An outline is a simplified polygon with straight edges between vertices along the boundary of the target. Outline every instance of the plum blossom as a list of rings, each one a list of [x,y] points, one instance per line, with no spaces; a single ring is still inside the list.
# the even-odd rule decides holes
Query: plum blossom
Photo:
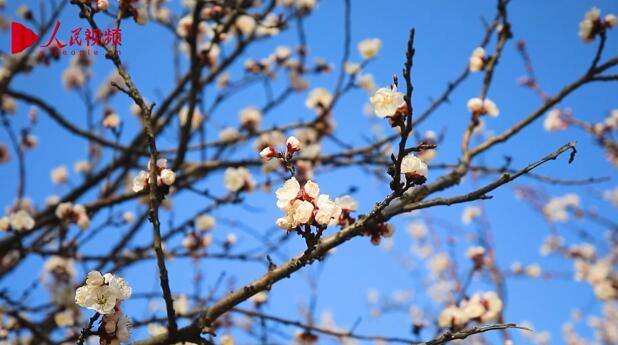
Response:
[[[255,107],[251,106],[245,108],[240,111],[239,115],[240,125],[244,128],[246,128],[252,131],[257,131],[259,128],[262,119],[262,115],[260,111]]]
[[[84,206],[79,204],[74,205],[69,202],[65,202],[58,205],[55,210],[55,214],[58,219],[63,220],[76,224],[80,229],[84,230],[88,228],[90,224],[90,219],[88,215]]]
[[[428,174],[428,168],[426,163],[425,163],[419,158],[412,154],[407,154],[403,159],[401,163],[401,173],[409,177],[418,182],[424,182]]]
[[[63,184],[67,182],[68,180],[68,170],[66,166],[62,165],[57,167],[52,170],[50,175],[51,179],[54,184]]]
[[[204,214],[197,217],[196,218],[194,222],[197,229],[203,231],[208,231],[212,229],[216,225],[216,221],[215,218],[209,215]]]
[[[497,320],[503,308],[503,303],[496,292],[490,291],[491,292],[476,293],[468,300],[462,303],[463,310],[468,318],[472,320],[477,320],[480,322],[488,322]]]
[[[561,116],[562,112],[558,109],[552,109],[547,115],[544,120],[543,125],[544,129],[548,132],[552,132],[565,129],[568,127],[568,122],[564,120],[565,119]]]
[[[35,222],[31,215],[27,211],[23,210],[19,210],[10,214],[8,218],[8,222],[13,230],[19,232],[27,230],[30,230],[34,228]]]
[[[570,193],[560,197],[555,197],[550,200],[543,208],[543,212],[546,217],[551,221],[556,222],[564,222],[568,219],[568,215],[567,210],[570,208],[577,208],[580,202],[579,197],[575,194]]]
[[[288,152],[292,153],[295,152],[300,151],[301,147],[301,143],[300,143],[299,139],[293,136],[291,136],[287,139],[286,144],[286,145]]]
[[[336,202],[332,201],[329,196],[324,194],[320,195],[320,188],[315,182],[308,180],[302,188],[296,178],[292,177],[285,182],[283,186],[276,190],[277,206],[287,214],[283,217],[277,219],[276,224],[280,227],[288,230],[293,229],[302,224],[311,224],[315,223],[320,226],[326,226],[337,221],[342,211]]]
[[[482,211],[480,207],[476,206],[467,206],[464,210],[462,214],[462,223],[466,225],[470,224],[475,218],[479,217],[482,213]]]
[[[402,93],[397,91],[397,87],[394,85],[388,88],[384,87],[377,90],[374,95],[370,97],[370,102],[374,108],[374,112],[377,116],[381,118],[394,116],[397,112],[399,108],[405,105],[404,97]]]
[[[484,68],[485,60],[485,49],[482,47],[478,47],[476,48],[475,48],[469,60],[469,70],[472,72],[476,72],[480,71]]]
[[[253,179],[251,174],[247,168],[243,167],[230,167],[225,170],[224,177],[224,184],[226,188],[232,192],[238,192],[242,190],[251,191],[255,186],[255,182]]]
[[[358,49],[359,53],[363,59],[369,59],[373,58],[377,55],[381,48],[382,44],[381,40],[377,38],[370,39],[365,39],[358,43]]]
[[[157,176],[157,186],[165,185],[170,187],[175,182],[176,176],[175,172],[167,168],[167,160],[164,158],[159,158],[155,164],[155,168]],[[142,170],[134,177],[132,185],[132,189],[136,194],[144,190],[152,184],[149,171]],[[151,160],[149,160],[148,165],[148,170],[152,169],[151,168]]]
[[[77,289],[75,295],[75,302],[80,306],[85,308],[94,310],[102,315],[112,314],[120,302],[127,299],[131,296],[132,290],[123,278],[118,277],[108,273],[104,275],[97,271],[90,271],[87,276],[86,284]]]
[[[306,107],[310,109],[314,110],[319,113],[325,109],[329,108],[333,98],[332,94],[327,90],[323,88],[314,88],[309,94],[305,102]]]
[[[499,110],[497,106],[493,101],[488,98],[486,98],[483,100],[479,98],[471,98],[467,103],[468,110],[473,114],[484,115],[486,114],[492,117],[497,117],[499,114]]]

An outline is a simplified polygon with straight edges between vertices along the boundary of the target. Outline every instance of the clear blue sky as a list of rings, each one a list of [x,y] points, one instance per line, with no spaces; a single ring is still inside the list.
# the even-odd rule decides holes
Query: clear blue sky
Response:
[[[416,26],[416,53],[413,72],[415,109],[423,110],[463,68],[484,32],[480,17],[493,18],[495,1],[352,1],[352,61],[361,61],[354,45],[366,37],[380,37],[384,43],[378,58],[367,69],[381,86],[388,84],[393,74],[401,72],[408,30]],[[574,163],[568,166],[565,156],[540,168],[538,172],[564,178],[583,178],[593,176],[613,176],[610,182],[586,187],[553,187],[522,179],[493,193],[494,199],[483,203],[489,214],[500,265],[506,269],[514,259],[526,263],[538,262],[550,271],[572,272],[571,263],[561,259],[539,257],[538,249],[548,231],[548,225],[524,203],[513,198],[513,186],[534,184],[549,194],[580,193],[584,206],[596,206],[599,211],[615,217],[615,210],[599,199],[599,191],[615,186],[617,175],[593,140],[574,129],[552,134],[546,133],[539,120],[506,144],[501,145],[483,158],[500,166],[504,154],[513,157],[513,167],[522,166],[543,156],[569,141],[578,140],[578,154]],[[485,121],[489,129],[500,132],[539,106],[540,102],[533,93],[518,86],[515,80],[526,73],[515,48],[516,40],[525,39],[541,85],[551,94],[583,73],[592,59],[597,45],[582,43],[577,36],[578,24],[587,10],[595,4],[604,13],[618,13],[618,2],[609,0],[587,1],[544,1],[518,0],[509,5],[509,15],[515,40],[509,41],[495,75],[495,81],[489,95],[501,108],[500,118]],[[414,302],[438,313],[439,307],[430,305],[424,298],[424,286],[418,275],[406,272],[394,257],[380,248],[373,247],[366,238],[358,238],[338,249],[336,255],[327,261],[319,279],[318,317],[325,310],[332,311],[339,326],[349,327],[362,318],[357,330],[361,333],[408,336],[410,321],[406,313],[393,313],[376,320],[371,318],[366,300],[367,289],[376,288],[386,296],[397,290],[411,290],[415,293]],[[508,281],[507,322],[531,321],[538,330],[552,332],[552,344],[561,344],[561,326],[573,308],[583,308],[593,314],[599,310],[589,285],[561,280],[551,281],[514,279]],[[167,31],[153,25],[143,28],[127,21],[123,26],[122,60],[127,64],[136,84],[148,99],[156,101],[170,89],[173,79],[170,51],[172,42]],[[47,195],[67,193],[67,188],[54,187],[49,178],[50,169],[63,163],[69,166],[86,156],[86,141],[72,137],[42,113],[35,132],[41,144],[28,154],[27,194],[40,206]],[[231,205],[218,210],[213,214],[220,224],[214,232],[221,240],[229,231],[239,234],[241,248],[253,247],[256,242],[232,220],[262,233],[271,232],[278,213],[273,194],[256,192],[246,199],[251,209]],[[453,95],[449,104],[439,109],[418,131],[447,129],[446,141],[440,146],[437,162],[456,162],[461,134],[469,117],[465,105],[466,101],[479,93],[482,75],[471,76]],[[59,77],[70,61],[65,57],[50,67],[16,79],[12,87],[18,90],[26,90],[49,101],[74,122],[85,128],[87,118],[77,94],[62,89]],[[342,51],[342,0],[329,0],[321,3],[305,24],[311,55],[338,64]],[[357,187],[362,212],[367,211],[388,192],[387,185],[353,168],[318,175],[316,179],[325,193],[336,195],[345,194],[351,186]],[[367,95],[357,90],[342,100],[334,111],[338,134],[348,142],[361,145],[371,133],[371,125],[384,123],[362,114]],[[606,83],[583,87],[559,106],[573,108],[575,115],[590,121],[600,121],[609,110],[617,107],[618,86]],[[299,319],[298,306],[309,302],[306,275],[318,270],[309,268],[275,286],[266,310],[270,313]],[[212,286],[222,270],[235,277],[237,286],[264,273],[264,265],[214,261],[206,261],[200,265],[206,276],[205,288]],[[456,225],[452,230],[436,226],[442,240],[449,232],[456,237],[459,260],[467,247],[466,233],[474,233],[474,227],[460,225],[461,206],[434,208],[427,214]],[[265,103],[260,88],[241,93],[218,110],[211,134],[224,125],[237,125],[237,112],[247,105]],[[306,92],[291,98],[265,119],[265,125],[310,118],[314,115],[303,106]],[[154,262],[120,272],[137,291],[150,291],[157,286]],[[251,48],[232,70],[232,77],[239,77],[244,57],[266,57],[279,44],[295,45],[296,37],[293,32]],[[186,260],[172,260],[170,267],[173,293],[191,292],[192,271]],[[40,270],[41,260],[27,262],[0,285],[16,292],[30,284],[34,272]],[[0,166],[0,178],[4,192],[0,196],[0,205],[9,205],[13,199],[18,168],[12,164]],[[178,222],[205,205],[203,200],[185,194],[175,202],[174,220]],[[409,257],[410,242],[404,226],[417,216],[405,215],[396,220],[395,251]],[[127,141],[135,134],[136,123],[129,111],[130,100],[118,95],[112,102],[129,127],[122,140]],[[77,19],[77,8],[67,5],[61,17],[61,34],[67,38],[68,29],[87,25]],[[95,60],[93,85],[97,86],[109,73],[112,64],[99,57]],[[104,233],[90,251],[106,253],[106,240],[120,237],[118,228]],[[222,174],[214,174],[200,184],[221,194]],[[610,32],[605,56],[614,56],[618,51],[618,30]],[[145,311],[143,303],[129,301],[125,310],[130,317],[141,317]],[[291,256],[302,250],[301,239],[294,239],[281,249],[283,255]],[[311,80],[313,86],[334,87],[336,72],[329,76]],[[175,133],[169,132],[157,139],[160,147],[174,145]],[[7,11],[11,14],[20,3],[38,6],[38,1],[11,1]],[[28,107],[19,103],[17,125],[24,123]],[[0,49],[9,51],[9,33],[1,32]],[[602,228],[584,223],[577,225],[588,229],[602,239]],[[471,183],[465,183],[444,195],[471,190]],[[558,230],[565,238],[574,239],[573,232],[565,227]],[[146,230],[136,243],[146,243],[150,238],[150,230]],[[6,132],[0,130],[0,142],[8,143]],[[477,280],[473,286],[483,290],[489,287]],[[162,223],[166,224],[171,214],[163,211]],[[430,171],[429,181],[434,180],[439,172]],[[337,148],[329,144],[324,150],[334,152]],[[234,157],[250,157],[245,150]],[[124,208],[135,209],[135,204],[129,202]],[[83,202],[93,201],[90,194]]]

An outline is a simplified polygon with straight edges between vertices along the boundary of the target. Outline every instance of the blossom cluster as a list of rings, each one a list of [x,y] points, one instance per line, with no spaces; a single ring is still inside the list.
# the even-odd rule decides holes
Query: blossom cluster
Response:
[[[617,19],[616,15],[612,14],[608,14],[602,20],[600,14],[600,10],[596,7],[592,7],[589,11],[585,13],[584,19],[580,22],[579,26],[579,30],[578,34],[581,40],[587,43],[594,41],[595,37],[606,29],[615,27],[617,23]]]
[[[478,47],[476,48],[475,48],[470,58],[469,59],[469,70],[472,72],[477,72],[482,70],[485,66],[486,60],[486,56],[485,49],[482,47]]]
[[[565,222],[568,218],[568,214],[567,210],[571,209],[575,209],[579,206],[580,202],[578,195],[570,193],[560,197],[555,197],[549,200],[544,206],[542,210],[544,214],[550,221],[557,222]]]
[[[100,344],[105,345],[116,345],[128,341],[130,337],[130,322],[120,309],[120,303],[130,297],[132,292],[131,288],[124,279],[109,273],[104,275],[97,271],[90,271],[87,276],[85,284],[77,289],[75,293],[75,303],[79,306],[93,310],[102,315],[103,319],[99,328]]]
[[[295,177],[292,177],[285,182],[283,186],[276,191],[277,205],[286,215],[278,219],[276,223],[280,228],[290,230],[295,228],[303,224],[320,226],[324,227],[330,224],[335,224],[340,222],[341,215],[356,210],[357,206],[357,202],[349,196],[344,196],[331,200],[329,195],[323,194],[319,194],[320,188],[315,182],[308,180],[302,187]]]
[[[159,158],[156,162],[157,186],[165,185],[166,186],[171,186],[175,182],[176,176],[175,172],[167,168],[167,160],[163,158]],[[141,170],[138,175],[134,177],[133,182],[133,186],[132,188],[135,193],[138,193],[149,187],[152,183],[149,171],[151,168],[152,161],[148,161],[148,171]]]
[[[6,231],[10,229],[19,232],[33,229],[35,225],[35,221],[27,210],[21,210],[12,212],[7,216],[0,218],[0,231]]]
[[[463,301],[458,305],[452,305],[448,306],[440,313],[438,321],[439,326],[445,328],[460,328],[470,321],[475,321],[483,323],[491,321],[497,320],[503,308],[503,303],[497,293],[490,291],[491,292],[476,293],[468,299]]]
[[[473,114],[480,115],[488,115],[492,117],[497,117],[499,114],[499,110],[497,106],[493,101],[488,98],[483,99],[475,97],[470,99],[467,103],[467,107],[469,111]]]
[[[76,224],[79,228],[83,230],[87,229],[90,225],[90,219],[84,206],[80,204],[74,204],[68,202],[58,204],[55,210],[55,214],[58,219],[63,220]]]

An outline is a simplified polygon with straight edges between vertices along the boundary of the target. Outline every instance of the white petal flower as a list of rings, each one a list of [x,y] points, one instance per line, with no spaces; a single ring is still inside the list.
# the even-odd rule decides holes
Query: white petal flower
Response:
[[[208,231],[212,229],[216,224],[216,222],[215,218],[209,215],[199,215],[195,220],[195,224],[197,229],[203,231]]]
[[[112,290],[118,300],[125,300],[130,297],[132,293],[132,289],[123,278],[116,276],[112,275],[108,273],[106,276],[106,282]]]
[[[382,44],[381,40],[377,38],[371,39],[366,39],[359,42],[358,47],[359,54],[365,59],[371,59],[377,55],[381,48]]]
[[[335,202],[330,199],[328,195],[322,194],[318,198],[316,203],[318,210],[315,216],[316,222],[321,225],[328,225],[334,219],[338,219],[341,213],[341,209]]]
[[[291,136],[287,139],[286,144],[287,150],[290,152],[296,152],[300,150],[301,149],[301,145],[300,140],[293,136]]]
[[[165,185],[170,186],[175,182],[176,175],[175,172],[169,169],[163,169],[161,172],[161,180]]]
[[[141,192],[146,186],[148,182],[149,176],[148,172],[141,170],[138,175],[134,177],[132,190],[136,193]]]
[[[302,200],[304,201],[297,200],[294,204],[294,211],[293,218],[296,223],[303,224],[308,224],[313,214],[314,207],[312,203]]]
[[[294,176],[293,178],[288,179],[281,188],[277,189],[276,193],[277,201],[277,207],[282,209],[288,206],[292,200],[296,198],[300,190],[300,185]]]
[[[345,196],[337,197],[335,200],[335,202],[341,209],[349,211],[355,211],[358,207],[358,202],[352,197],[348,195],[343,195]]]
[[[401,173],[412,176],[418,176],[427,177],[428,172],[428,168],[426,164],[421,160],[417,157],[412,154],[409,154],[403,158],[401,165]]]
[[[50,176],[53,183],[58,184],[63,184],[67,182],[68,180],[68,170],[66,166],[62,165],[57,167],[52,170]]]
[[[308,196],[312,198],[317,198],[320,190],[318,184],[310,180],[308,180],[304,186],[303,189]]]
[[[316,88],[311,91],[306,100],[305,104],[307,108],[312,109],[319,112],[326,108],[330,107],[331,102],[333,97],[331,93],[327,90],[323,88]]]
[[[568,123],[562,119],[561,115],[561,111],[558,109],[553,109],[549,111],[543,122],[543,126],[546,131],[551,132],[562,130],[568,127]]]
[[[10,214],[9,217],[9,222],[13,230],[18,231],[30,230],[34,228],[35,222],[33,218],[31,217],[29,213],[24,210],[20,210]]]
[[[102,286],[105,282],[105,280],[102,274],[98,271],[90,271],[87,275],[86,281],[86,285],[90,286],[91,287],[95,287]]]
[[[244,167],[240,167],[236,168],[230,167],[225,170],[224,177],[224,184],[227,189],[233,192],[237,192],[243,189],[250,190],[254,187],[255,183],[248,169]]]
[[[394,115],[401,106],[405,105],[405,101],[402,93],[398,92],[396,86],[392,86],[391,88],[381,88],[376,91],[374,95],[370,97],[370,101],[374,109],[376,115],[382,118]]]

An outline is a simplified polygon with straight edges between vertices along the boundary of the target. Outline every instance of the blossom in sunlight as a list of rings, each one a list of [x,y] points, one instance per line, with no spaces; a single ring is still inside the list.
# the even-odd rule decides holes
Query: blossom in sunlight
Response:
[[[235,340],[233,336],[229,335],[222,335],[220,338],[220,345],[235,345]]]
[[[479,47],[475,48],[470,58],[469,59],[469,70],[473,72],[477,72],[482,70],[484,68],[485,60],[485,49],[482,47]]]
[[[0,104],[2,109],[6,112],[10,114],[14,114],[16,112],[17,108],[16,102],[15,102],[14,98],[11,97],[7,95],[2,95]]]
[[[502,310],[504,304],[496,292],[490,291],[491,292],[476,293],[468,300],[462,303],[462,308],[464,312],[469,319],[477,320],[482,323],[497,320]]]
[[[265,304],[268,300],[268,292],[264,291],[260,291],[258,292],[249,298],[249,300],[255,304],[257,306],[259,306]]]
[[[427,228],[424,223],[416,221],[417,222],[410,223],[407,228],[407,231],[409,235],[413,238],[417,240],[421,240],[427,237],[428,232]]]
[[[122,301],[128,299],[131,295],[132,289],[123,278],[108,273],[104,275],[97,271],[90,271],[87,276],[86,284],[77,289],[75,295],[75,303],[82,307],[94,310],[103,315],[111,314],[116,306]]]
[[[544,129],[549,132],[566,129],[568,126],[568,122],[564,120],[562,116],[562,112],[558,109],[553,109],[549,111],[544,120],[543,125]]]
[[[194,222],[197,229],[201,231],[208,231],[212,229],[216,224],[216,219],[213,217],[209,215],[204,214],[195,218]]]
[[[167,168],[167,160],[164,158],[159,158],[155,165],[155,169],[157,176],[157,186],[165,185],[170,186],[174,184],[176,177],[175,172]],[[144,190],[152,184],[149,171],[142,170],[133,178],[132,185],[132,189],[136,194]],[[151,160],[149,160],[148,165],[148,170],[152,169],[151,168]]]
[[[401,172],[408,178],[413,179],[411,180],[418,184],[424,183],[428,174],[428,168],[426,163],[425,163],[419,158],[412,154],[407,154],[403,159],[401,163]]]
[[[482,214],[482,209],[478,206],[468,206],[466,207],[465,207],[462,213],[462,223],[466,225],[470,224],[473,220],[477,218]]]
[[[220,130],[219,135],[219,139],[222,141],[227,142],[235,140],[240,137],[240,134],[237,129],[236,129],[232,127],[228,127]]]
[[[141,7],[137,9],[136,9],[135,13],[133,17],[134,21],[139,25],[145,25],[148,21],[149,17],[147,9],[145,7]]]
[[[543,210],[544,215],[551,221],[556,222],[564,222],[568,219],[568,215],[567,210],[572,209],[579,207],[580,202],[579,197],[575,194],[570,193],[565,195],[561,197],[555,197],[551,199],[548,203],[544,205]]]
[[[197,105],[194,109],[191,121],[191,130],[195,130],[199,129],[202,124],[204,120],[204,116],[198,108]],[[184,127],[188,120],[190,107],[186,106],[181,109],[179,113],[179,117],[180,125]]]
[[[112,314],[104,315],[101,326],[106,335],[101,337],[101,345],[115,345],[128,342],[130,339],[131,323],[124,313],[117,311]]]
[[[50,174],[51,179],[54,184],[63,184],[67,182],[68,180],[68,170],[66,166],[64,164],[53,169]]]
[[[542,272],[542,271],[541,267],[537,264],[530,264],[524,268],[524,273],[529,277],[533,278],[537,278],[541,276]]]
[[[163,169],[160,174],[161,182],[166,185],[169,186],[173,185],[174,181],[175,183],[176,176],[175,172],[169,169]]]
[[[66,220],[67,222],[76,224],[80,229],[84,230],[88,228],[90,224],[90,219],[88,215],[84,206],[79,204],[74,205],[69,202],[60,203],[56,208],[55,213],[56,217],[61,220]]]
[[[239,15],[236,20],[235,25],[239,32],[246,36],[251,34],[255,29],[257,25],[257,23],[254,17],[247,15]]]
[[[47,282],[49,275],[53,276],[58,279],[65,279],[72,280],[76,276],[76,272],[73,259],[56,256],[52,256],[46,260],[43,266],[41,277],[42,282]]]
[[[358,207],[358,201],[356,200],[352,197],[348,195],[346,195],[339,197],[335,198],[335,202],[342,210],[351,211],[356,211]]]
[[[585,13],[584,19],[580,22],[578,35],[583,42],[588,43],[593,41],[595,37],[598,32],[600,25],[600,10],[596,7],[592,7],[589,11]]]
[[[385,87],[378,89],[370,98],[370,102],[374,108],[374,112],[377,116],[381,118],[394,116],[400,108],[406,105],[403,94],[397,90],[397,87],[393,85],[393,86],[387,88]]]
[[[443,328],[452,328],[461,327],[467,323],[469,319],[466,313],[455,305],[451,305],[443,309],[438,318],[438,325]]]
[[[613,28],[616,27],[618,20],[617,16],[614,14],[609,14],[604,17],[604,25],[609,28]]]
[[[499,110],[497,106],[493,101],[488,98],[486,98],[483,100],[479,98],[471,98],[467,103],[468,110],[473,114],[484,115],[486,114],[492,117],[497,117],[499,114]]]
[[[332,94],[327,90],[323,88],[314,88],[309,94],[305,102],[306,107],[314,110],[319,113],[328,108],[329,108],[333,98]]]
[[[12,229],[19,232],[21,231],[30,230],[34,228],[35,222],[31,215],[27,211],[23,210],[18,210],[18,211],[11,213],[8,218],[8,221]]]
[[[244,128],[246,128],[252,131],[257,131],[259,128],[261,122],[262,116],[261,112],[255,107],[251,106],[245,108],[240,111],[239,115],[240,125]]]
[[[87,77],[83,70],[76,66],[69,66],[64,72],[62,76],[62,81],[64,86],[67,90],[74,89],[78,89],[84,86],[86,81]]]
[[[109,6],[109,0],[97,0],[97,7],[99,10],[104,11],[108,10]]]
[[[88,173],[92,170],[92,166],[89,161],[85,160],[81,160],[76,162],[75,161],[73,168],[76,173],[84,173],[84,174]]]
[[[243,167],[230,167],[225,170],[224,177],[224,184],[226,188],[232,192],[247,191],[251,191],[255,186],[255,182],[250,172],[247,168]]]
[[[283,186],[276,190],[277,206],[287,215],[276,220],[276,224],[280,227],[288,230],[293,229],[302,224],[311,224],[314,222],[320,226],[326,226],[337,221],[341,213],[341,208],[327,195],[319,195],[319,186],[311,180],[307,181],[302,188],[297,179],[294,176],[285,182]]]
[[[277,150],[271,146],[267,146],[261,151],[260,152],[260,156],[263,160],[268,161],[277,156],[278,154]]]
[[[373,76],[370,74],[363,74],[359,76],[358,76],[357,80],[358,82],[358,86],[362,89],[368,92],[372,92],[376,89],[376,85]]]
[[[294,137],[295,136],[290,136],[286,141],[286,147],[289,153],[292,153],[300,151],[301,147],[301,144],[298,138]]]
[[[344,69],[346,73],[350,75],[354,75],[358,73],[360,71],[361,65],[358,63],[346,62],[344,65]]]
[[[363,59],[369,59],[373,58],[377,55],[380,50],[382,45],[382,41],[376,37],[371,39],[365,39],[358,43],[358,49],[359,53]]]
[[[132,190],[136,193],[140,192],[145,189],[148,185],[149,176],[148,172],[141,170],[133,179]]]

